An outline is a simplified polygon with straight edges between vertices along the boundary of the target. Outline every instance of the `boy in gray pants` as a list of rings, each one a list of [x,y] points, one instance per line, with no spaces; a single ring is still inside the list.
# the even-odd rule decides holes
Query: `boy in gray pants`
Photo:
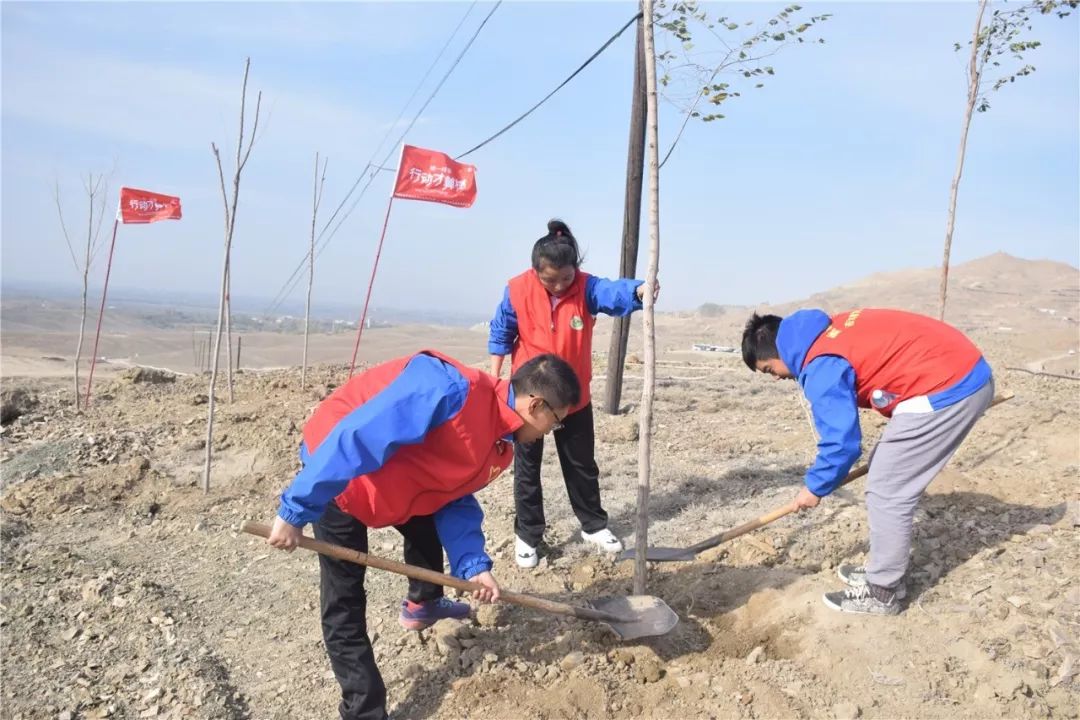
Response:
[[[849,588],[823,595],[826,606],[844,612],[892,615],[900,612],[899,601],[907,595],[903,579],[908,566],[913,520],[919,499],[993,400],[994,385],[990,367],[976,346],[958,330],[942,322],[905,311],[862,308],[831,317],[819,310],[800,310],[787,317],[753,315],[747,323],[742,338],[742,358],[751,369],[782,379],[797,379],[809,403],[819,438],[817,455],[794,502],[801,510],[813,508],[838,486],[862,452],[858,408],[872,408],[891,419],[870,456],[866,497],[870,528],[870,556],[866,566],[841,565],[838,574]]]

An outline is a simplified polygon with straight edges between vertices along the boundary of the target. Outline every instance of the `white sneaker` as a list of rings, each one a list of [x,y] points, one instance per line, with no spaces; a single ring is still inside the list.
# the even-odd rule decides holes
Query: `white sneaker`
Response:
[[[538,556],[535,548],[529,545],[519,538],[515,538],[515,557],[517,565],[523,568],[535,568],[538,564]]]
[[[617,553],[623,551],[623,544],[609,529],[605,528],[593,533],[588,533],[582,531],[581,536],[583,540],[594,544],[604,551],[610,553]]]

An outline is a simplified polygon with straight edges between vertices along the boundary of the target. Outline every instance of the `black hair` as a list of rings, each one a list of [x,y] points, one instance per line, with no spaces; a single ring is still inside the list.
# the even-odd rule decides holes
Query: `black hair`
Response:
[[[777,334],[782,318],[776,315],[759,315],[755,312],[745,325],[742,338],[742,357],[747,366],[752,370],[757,371],[756,362],[774,359],[779,358],[776,342]]]
[[[524,363],[511,377],[510,381],[516,395],[533,395],[544,399],[555,408],[571,407],[577,405],[581,396],[580,382],[571,366],[564,360],[551,353],[537,356]]]
[[[536,241],[532,250],[532,267],[539,272],[544,262],[556,268],[571,266],[576,269],[580,268],[583,258],[576,240],[566,223],[558,219],[552,219],[547,223],[548,234]]]

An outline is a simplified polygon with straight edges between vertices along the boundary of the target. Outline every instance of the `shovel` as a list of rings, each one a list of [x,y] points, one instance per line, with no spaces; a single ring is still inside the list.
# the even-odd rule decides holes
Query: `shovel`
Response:
[[[769,524],[797,510],[796,505],[792,502],[749,522],[685,548],[663,547],[648,547],[646,553],[646,560],[654,562],[675,562],[690,561],[703,552]],[[868,466],[862,466],[849,474],[840,484],[840,487],[868,473]],[[619,555],[618,560],[629,560],[636,558],[635,549],[627,549]]]
[[[685,548],[661,547],[649,547],[646,551],[646,560],[654,562],[681,562],[694,560],[700,553],[767,525],[797,510],[795,503],[789,503],[769,513],[749,522]],[[839,485],[841,487],[867,474],[869,469],[867,464],[848,474]],[[630,560],[636,557],[635,549],[628,549],[619,554],[618,560]],[[1012,393],[995,397],[990,406],[995,406],[1010,399],[1015,396]]]
[[[676,613],[659,598],[645,595],[607,597],[590,602],[588,607],[576,606],[501,589],[499,600],[549,613],[564,615],[597,622],[605,626],[623,641],[666,634],[679,622]],[[379,569],[466,592],[482,589],[482,585],[424,568],[370,555],[359,551],[302,536],[299,546],[337,559]],[[247,521],[241,524],[241,531],[265,538],[269,537],[271,529],[269,525]]]

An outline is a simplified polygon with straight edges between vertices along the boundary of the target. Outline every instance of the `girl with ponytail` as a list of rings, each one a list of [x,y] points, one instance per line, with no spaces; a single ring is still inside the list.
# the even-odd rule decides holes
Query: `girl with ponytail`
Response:
[[[644,282],[632,279],[608,280],[580,271],[583,258],[576,240],[567,224],[555,218],[547,223],[548,233],[533,244],[530,269],[510,279],[490,325],[489,348],[492,375],[500,375],[506,354],[511,356],[511,372],[538,354],[553,353],[569,363],[578,377],[582,389],[581,400],[562,417],[556,417],[554,437],[569,501],[582,527],[581,538],[612,554],[622,550],[622,543],[608,528],[608,517],[601,504],[592,406],[589,388],[592,375],[592,342],[595,319],[599,313],[623,317],[641,308]],[[537,549],[546,526],[541,483],[542,439],[529,443],[515,443],[514,472],[516,555],[517,565],[528,568],[538,565]]]

